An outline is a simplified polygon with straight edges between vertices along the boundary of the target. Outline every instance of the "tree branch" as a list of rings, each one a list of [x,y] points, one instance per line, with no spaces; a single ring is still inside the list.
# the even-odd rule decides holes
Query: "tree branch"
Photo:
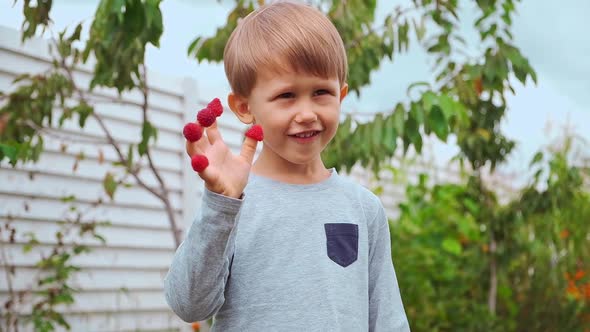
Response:
[[[123,154],[120,147],[114,138],[101,117],[95,112],[91,113],[107,137],[107,141],[115,150],[122,165],[125,165],[126,171],[134,177],[138,185],[142,187],[151,193],[163,202],[167,214],[170,222],[176,247],[180,246],[180,232],[178,229],[171,203],[168,197],[169,193],[164,184],[164,181],[155,167],[149,148],[146,149],[149,166],[157,179],[161,187],[159,191],[147,185],[139,176],[139,172],[140,168],[134,168],[129,165],[126,158]],[[89,104],[84,91],[77,86],[73,76],[72,69],[66,63],[65,58],[61,57],[60,62],[61,66],[66,73],[72,85],[73,90],[78,94],[78,98],[84,103]],[[144,78],[142,85],[142,89],[144,100],[141,106],[143,113],[143,118],[144,124],[147,120],[148,98],[148,93],[147,80],[145,66],[142,66]]]
[[[178,229],[174,214],[173,213],[169,199],[169,192],[162,178],[153,161],[149,145],[146,148],[146,154],[149,166],[155,176],[161,187],[162,197],[159,198],[164,202],[171,226],[176,246],[177,248],[181,242],[180,235],[180,230]],[[149,102],[149,98],[147,78],[147,71],[144,63],[141,66],[142,71],[141,88],[143,96],[142,112],[143,114],[143,123],[147,123],[148,119],[147,115]]]
[[[104,97],[100,98],[96,98],[88,96],[91,97],[86,100],[93,103],[92,104],[96,105],[101,104],[106,105],[110,104],[123,105],[131,106],[143,109],[143,103],[141,103],[120,99],[111,99]],[[208,101],[203,100],[199,99],[197,103],[204,106],[208,104]]]
[[[38,132],[40,132],[44,135],[48,136],[64,141],[70,141],[73,139],[64,135],[60,135],[54,131],[50,129],[39,126],[30,120],[25,120],[24,124]],[[110,145],[109,141],[102,139],[87,139],[76,137],[76,143],[85,143],[103,145]]]
[[[148,118],[147,114],[148,110],[148,97],[147,72],[144,65],[142,65],[143,78],[142,81],[141,86],[143,97],[142,111],[143,119],[144,123],[148,122]],[[149,146],[146,149],[146,154],[148,159],[149,165],[152,171],[160,184],[162,188],[163,193],[167,194],[168,190],[166,188],[163,180],[155,166],[152,159],[151,152]]]
[[[91,112],[92,116],[96,119],[107,138],[107,140],[110,144],[115,150],[120,160],[123,165],[127,165],[127,161],[120,148],[101,117],[95,112]],[[134,169],[129,166],[126,166],[126,170],[133,175],[137,183],[142,187],[147,190],[154,195],[164,202],[166,198],[160,193],[146,184],[138,175],[138,169]],[[67,66],[63,57],[60,62],[62,67],[66,72],[74,90],[77,93],[80,100],[88,104],[87,99],[82,90],[76,85],[71,68]]]
[[[362,41],[370,35],[375,33],[379,33],[383,31],[387,26],[383,25],[375,28],[371,27],[370,26],[367,32],[362,34],[348,42],[345,46],[346,49],[354,48],[358,46]],[[417,7],[410,7],[402,9],[399,6],[394,9],[395,15],[391,22],[392,25],[396,25],[401,17],[410,12],[417,9]]]
[[[496,243],[493,237],[493,231],[492,234],[492,238],[490,244],[490,253],[491,257],[490,262],[490,285],[488,297],[488,304],[489,310],[492,315],[495,315],[496,311],[497,293],[497,286],[498,282],[497,277],[497,273],[496,250]]]
[[[490,243],[489,247],[490,261],[490,285],[488,295],[488,308],[491,314],[495,315],[496,311],[497,295],[497,286],[498,282],[497,273],[497,256],[496,258],[497,245],[494,233],[494,228],[493,226],[494,218],[488,214],[489,221]],[[493,207],[490,201],[489,196],[484,187],[482,176],[481,169],[475,169],[475,175],[477,178],[479,190],[479,194],[483,196],[483,205],[486,211],[492,211]]]
[[[14,322],[14,306],[16,305],[16,301],[17,297],[14,291],[12,284],[12,278],[10,270],[14,266],[9,264],[8,258],[5,251],[4,240],[0,238],[0,252],[2,256],[2,259],[5,264],[4,271],[5,269],[7,283],[8,295],[8,301],[13,301],[9,307],[7,301],[4,305],[4,309],[8,310],[5,316],[6,322],[6,328],[8,332],[12,323],[14,323],[17,331],[16,322]]]

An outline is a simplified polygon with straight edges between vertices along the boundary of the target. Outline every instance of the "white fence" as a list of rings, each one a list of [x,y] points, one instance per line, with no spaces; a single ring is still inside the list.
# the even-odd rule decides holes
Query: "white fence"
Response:
[[[176,318],[166,305],[162,290],[162,282],[174,251],[174,242],[165,210],[159,200],[145,190],[136,185],[118,188],[113,201],[104,193],[102,182],[107,170],[122,175],[122,170],[111,165],[117,160],[114,148],[104,142],[105,135],[97,122],[90,118],[82,131],[74,121],[67,122],[62,129],[45,136],[45,149],[38,163],[31,163],[13,168],[5,162],[0,167],[0,224],[11,223],[18,231],[15,244],[3,243],[4,255],[0,269],[0,301],[3,305],[8,297],[6,266],[14,265],[15,269],[11,287],[16,291],[28,289],[34,279],[34,263],[56,243],[55,235],[59,222],[72,215],[68,208],[74,203],[83,212],[83,220],[105,220],[111,222],[111,226],[100,228],[99,232],[108,240],[105,246],[96,240],[85,240],[93,252],[79,257],[73,262],[84,269],[75,275],[73,284],[81,290],[74,305],[64,308],[73,331],[125,331],[130,330],[153,331],[186,329],[187,325]],[[196,97],[196,83],[188,79],[174,79],[148,72],[149,84],[150,120],[159,130],[158,139],[152,149],[155,163],[171,192],[171,201],[181,229],[189,225],[199,204],[202,183],[192,170],[184,150],[184,139],[181,133],[184,123],[193,120],[197,110],[201,107]],[[51,66],[47,40],[36,39],[21,46],[19,31],[0,27],[0,90],[7,91],[14,89],[11,83],[18,74],[42,72]],[[115,91],[98,89],[91,96],[101,101],[96,108],[115,138],[122,143],[125,152],[127,144],[138,143],[142,124],[141,95],[138,91],[123,95],[124,104],[112,103],[118,98]],[[234,149],[238,149],[242,128],[227,114],[219,123]],[[21,235],[28,231],[36,232],[40,245],[29,253],[23,253],[23,246],[28,240]],[[75,78],[79,86],[87,87],[91,77],[91,68],[87,67],[75,72]],[[150,185],[158,184],[145,165],[141,178]],[[73,195],[76,199],[72,202],[63,202],[62,198]]]

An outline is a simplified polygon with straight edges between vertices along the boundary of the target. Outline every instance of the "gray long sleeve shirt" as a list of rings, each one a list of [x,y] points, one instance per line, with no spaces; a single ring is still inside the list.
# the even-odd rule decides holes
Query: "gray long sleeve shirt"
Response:
[[[307,185],[286,184],[252,174],[242,200],[234,199],[205,190],[200,217],[194,221],[184,241],[177,251],[165,280],[166,300],[175,313],[186,322],[200,321],[215,315],[213,331],[410,331],[400,295],[391,257],[391,246],[387,219],[379,199],[368,190],[340,176],[333,169],[331,176],[320,183]]]

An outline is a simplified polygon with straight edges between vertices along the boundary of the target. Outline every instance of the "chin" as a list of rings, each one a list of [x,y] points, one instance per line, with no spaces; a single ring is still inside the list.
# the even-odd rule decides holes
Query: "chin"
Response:
[[[317,154],[319,155],[307,156],[293,156],[289,158],[284,158],[284,159],[293,164],[298,165],[305,165],[310,164],[317,161],[319,158],[321,161],[321,155]]]

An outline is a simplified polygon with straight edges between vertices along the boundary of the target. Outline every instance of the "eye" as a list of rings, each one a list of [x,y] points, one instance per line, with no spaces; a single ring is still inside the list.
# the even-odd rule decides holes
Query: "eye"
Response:
[[[290,92],[284,92],[286,93],[282,93],[277,96],[276,99],[287,99],[292,98],[296,95],[294,93]]]
[[[323,89],[319,89],[321,90],[316,90],[314,93],[315,96],[319,96],[328,94],[332,94],[331,93],[329,90]]]

